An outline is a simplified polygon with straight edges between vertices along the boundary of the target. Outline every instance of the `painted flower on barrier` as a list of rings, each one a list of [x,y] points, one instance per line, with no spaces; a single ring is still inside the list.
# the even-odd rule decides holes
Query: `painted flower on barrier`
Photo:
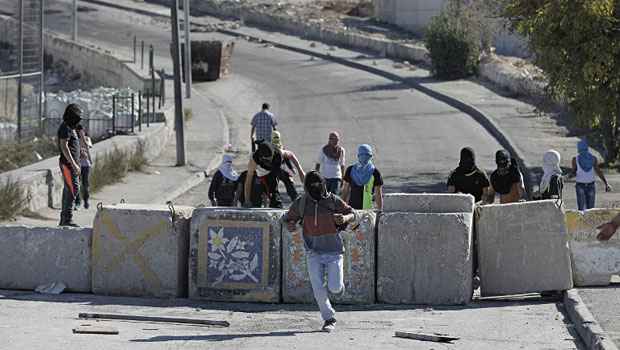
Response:
[[[213,286],[222,283],[260,283],[259,279],[260,273],[259,269],[260,249],[256,250],[256,243],[251,238],[255,235],[250,235],[249,240],[239,235],[234,235],[226,236],[224,227],[209,227],[209,231],[208,268]]]

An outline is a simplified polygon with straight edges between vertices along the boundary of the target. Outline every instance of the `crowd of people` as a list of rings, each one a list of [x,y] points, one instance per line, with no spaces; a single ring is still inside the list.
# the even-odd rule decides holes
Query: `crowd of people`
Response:
[[[374,209],[381,211],[383,207],[383,176],[375,165],[373,148],[367,144],[358,145],[356,162],[346,168],[346,151],[340,144],[340,134],[335,131],[329,133],[327,143],[319,150],[314,170],[305,173],[296,154],[284,147],[282,136],[277,130],[277,122],[267,103],[251,120],[252,153],[246,170],[240,174],[233,168],[233,157],[227,153],[212,178],[208,193],[212,206],[283,208],[278,186],[282,181],[292,202],[283,219],[291,233],[300,225],[307,254],[309,276],[315,298],[324,321],[323,330],[329,332],[336,328],[335,312],[329,300],[329,294],[344,293],[343,260],[344,247],[340,232],[357,219],[356,209]],[[506,150],[498,150],[495,155],[496,168],[489,176],[477,166],[475,151],[467,146],[461,150],[458,167],[451,172],[447,180],[447,192],[471,194],[479,205],[494,203],[497,195],[501,204],[525,201],[524,177],[516,160]],[[58,145],[60,152],[60,166],[65,183],[62,201],[60,226],[75,226],[72,212],[80,201],[79,193],[81,188],[84,207],[88,209],[88,173],[92,163],[89,151],[92,144],[80,122],[82,113],[78,105],[72,104],[67,107],[58,131]],[[576,193],[579,210],[592,209],[595,204],[595,174],[604,182],[606,191],[612,191],[595,156],[591,154],[587,142],[581,141],[578,145],[578,153],[572,160],[572,170],[576,178]],[[562,199],[564,184],[560,153],[550,149],[543,156],[542,163],[543,173],[535,199]],[[599,227],[598,240],[609,240],[620,225],[620,214],[611,221]],[[294,183],[296,176],[304,186],[304,193],[299,196]]]

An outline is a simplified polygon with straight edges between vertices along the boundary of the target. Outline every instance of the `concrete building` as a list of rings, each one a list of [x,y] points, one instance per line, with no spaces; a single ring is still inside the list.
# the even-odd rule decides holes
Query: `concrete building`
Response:
[[[396,25],[419,35],[423,35],[425,29],[433,17],[439,14],[448,0],[374,0],[375,8],[375,16],[384,22]],[[527,48],[527,43],[525,39],[510,32],[501,25],[497,25],[498,31],[495,33],[494,44],[497,54],[521,57],[525,57],[529,55]]]

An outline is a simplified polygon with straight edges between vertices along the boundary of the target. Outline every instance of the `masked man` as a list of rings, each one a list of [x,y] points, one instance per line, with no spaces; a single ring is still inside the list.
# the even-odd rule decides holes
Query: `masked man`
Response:
[[[71,226],[75,227],[79,226],[73,221],[73,205],[79,190],[80,163],[80,143],[76,129],[81,120],[82,111],[77,104],[69,104],[66,109],[63,116],[63,121],[59,127],[57,134],[57,142],[60,154],[59,163],[64,183],[62,199],[62,207],[59,226]]]

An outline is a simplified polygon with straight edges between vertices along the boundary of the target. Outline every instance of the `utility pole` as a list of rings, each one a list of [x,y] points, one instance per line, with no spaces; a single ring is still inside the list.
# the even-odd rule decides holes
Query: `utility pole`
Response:
[[[185,37],[185,72],[186,94],[186,98],[191,98],[192,73],[191,64],[191,46],[190,31],[191,27],[190,20],[190,0],[183,0],[184,23]]]
[[[177,166],[183,166],[186,164],[185,155],[184,129],[183,110],[183,101],[181,85],[180,49],[179,34],[179,23],[178,14],[179,0],[174,0],[171,8],[172,26],[172,44],[174,87],[175,109],[175,120],[176,140]]]
[[[77,0],[73,0],[73,23],[72,40],[77,42],[78,38],[78,9]]]
[[[22,129],[23,99],[23,82],[24,50],[24,0],[19,0],[19,41],[18,64],[19,74],[17,90],[18,99],[17,102],[17,134],[18,142],[21,142],[22,136]]]

